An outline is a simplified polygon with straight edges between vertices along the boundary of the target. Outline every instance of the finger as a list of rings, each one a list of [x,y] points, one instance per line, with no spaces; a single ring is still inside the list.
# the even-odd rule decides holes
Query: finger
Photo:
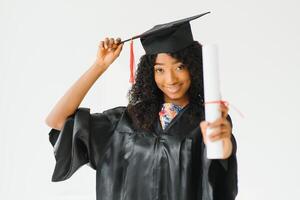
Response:
[[[221,104],[220,109],[222,116],[222,117],[226,118],[228,114],[228,109],[229,111],[228,107],[224,106],[226,105]]]
[[[109,42],[109,38],[106,37],[104,41],[104,48],[107,49],[108,49]]]
[[[228,109],[228,106],[226,104],[222,103],[221,102],[219,108],[225,110],[223,109]]]
[[[206,144],[207,144],[207,138],[206,131],[208,126],[208,122],[206,121],[202,121],[200,124],[201,133],[202,133],[203,142]]]
[[[230,139],[231,135],[231,133],[227,131],[223,131],[225,132],[221,132],[215,135],[210,135],[209,139],[211,140],[209,141],[213,141],[211,142],[223,139]]]
[[[200,126],[202,133],[206,134],[206,131],[209,123],[206,121],[202,121],[200,124]]]
[[[210,137],[210,141],[214,142],[215,141],[219,140],[230,139],[230,135],[228,135],[224,133],[225,134],[221,133],[223,134],[216,135],[218,136]]]
[[[232,127],[230,123],[227,119],[224,119],[224,121],[221,125],[222,129],[227,130],[229,130],[231,132],[232,131]]]
[[[110,38],[109,41],[108,47],[111,48],[113,48],[114,40],[114,38]]]
[[[226,118],[228,114],[228,110],[229,110],[228,106],[224,105],[226,104],[221,103],[219,109],[221,112],[223,118]]]
[[[213,122],[209,123],[209,127],[212,128],[219,127],[217,126],[222,126],[231,127],[231,125],[227,118],[219,117],[221,118],[219,118]]]
[[[99,45],[98,46],[101,50],[104,49],[104,41],[100,41]]]
[[[211,132],[210,135],[220,134],[222,131],[222,127],[221,126],[217,126],[219,127],[210,128]]]
[[[219,135],[224,133],[229,134],[231,133],[231,129],[227,127],[218,127],[220,128],[216,128],[212,129],[212,131],[209,136],[212,137]]]
[[[117,37],[115,41],[117,45],[118,44],[121,42],[121,38],[118,37],[118,39]]]
[[[221,130],[222,132],[221,127],[216,127],[218,128],[209,129],[211,130],[209,134],[209,137],[211,137],[221,134]]]
[[[121,37],[120,39],[119,37],[114,40],[113,48],[116,49],[117,49],[121,41]]]
[[[224,134],[230,135],[231,133],[232,132],[230,127],[226,126],[227,127],[223,126],[221,127],[212,129],[212,131],[210,135],[212,136],[222,134],[226,133]]]
[[[119,45],[120,44],[116,44],[115,41],[113,45],[112,44],[112,49],[115,50],[116,50]]]
[[[117,40],[113,40],[112,48],[115,49],[119,46],[118,45]]]
[[[215,128],[220,126],[225,123],[225,119],[221,117],[219,118],[214,121],[209,123],[208,127],[211,128]]]
[[[213,142],[223,139],[225,137],[221,134],[218,135],[210,137],[209,138],[210,141]]]
[[[122,44],[118,45],[118,46],[114,53],[115,53],[116,56],[119,56],[121,51],[124,44]]]

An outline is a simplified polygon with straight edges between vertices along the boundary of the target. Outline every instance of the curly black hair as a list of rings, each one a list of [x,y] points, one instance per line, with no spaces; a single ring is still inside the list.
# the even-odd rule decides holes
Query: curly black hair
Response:
[[[129,100],[128,108],[128,112],[131,117],[136,128],[150,131],[153,130],[153,125],[164,102],[163,93],[157,86],[155,82],[154,75],[154,65],[157,55],[143,55],[140,59],[137,69],[136,74],[136,82],[129,91],[127,96]],[[189,99],[189,103],[194,103],[199,105],[203,107],[204,98],[203,87],[203,79],[202,56],[202,47],[200,43],[195,40],[191,45],[177,52],[173,53],[167,53],[171,56],[181,62],[188,67],[189,72],[191,76],[191,83],[190,87],[187,92]]]

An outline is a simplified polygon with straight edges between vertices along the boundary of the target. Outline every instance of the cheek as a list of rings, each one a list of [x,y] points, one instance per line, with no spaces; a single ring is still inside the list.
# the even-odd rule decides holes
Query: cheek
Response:
[[[191,78],[189,74],[186,76],[185,83],[186,81],[186,90],[188,90],[190,88],[191,84]]]
[[[191,80],[189,80],[187,85],[187,89],[189,89],[191,85]]]
[[[154,75],[154,79],[157,86],[160,87],[158,86],[162,84],[162,78],[160,78],[156,75]]]
[[[184,74],[183,79],[186,83],[190,85],[191,83],[191,77],[189,73],[187,72],[188,73]]]

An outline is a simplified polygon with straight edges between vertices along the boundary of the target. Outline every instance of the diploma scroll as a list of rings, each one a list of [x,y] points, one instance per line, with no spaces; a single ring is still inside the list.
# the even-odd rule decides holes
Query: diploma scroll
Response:
[[[219,75],[218,56],[218,52],[217,45],[213,44],[208,45],[203,45],[202,49],[203,65],[203,73],[204,89],[205,111],[205,118],[207,122],[212,122],[221,117],[221,111],[219,110],[220,104],[218,103],[209,103],[212,102],[217,102],[221,100],[220,86]],[[207,159],[221,159],[224,157],[223,152],[223,142],[220,140],[212,142],[208,139],[206,144],[207,150]],[[208,128],[206,133],[208,137],[212,133],[213,129]]]

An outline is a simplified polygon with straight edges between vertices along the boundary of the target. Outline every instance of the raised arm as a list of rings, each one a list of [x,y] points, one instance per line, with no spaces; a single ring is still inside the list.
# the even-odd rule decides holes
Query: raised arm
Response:
[[[119,38],[116,39],[112,38],[105,38],[105,40],[100,42],[97,54],[97,57],[93,65],[75,82],[59,100],[48,115],[45,120],[46,124],[50,127],[59,130],[61,130],[68,116],[72,115],[79,106],[85,96],[89,90],[96,81],[106,70],[114,61],[119,55],[122,49],[123,45],[124,44],[120,44],[121,39]]]

